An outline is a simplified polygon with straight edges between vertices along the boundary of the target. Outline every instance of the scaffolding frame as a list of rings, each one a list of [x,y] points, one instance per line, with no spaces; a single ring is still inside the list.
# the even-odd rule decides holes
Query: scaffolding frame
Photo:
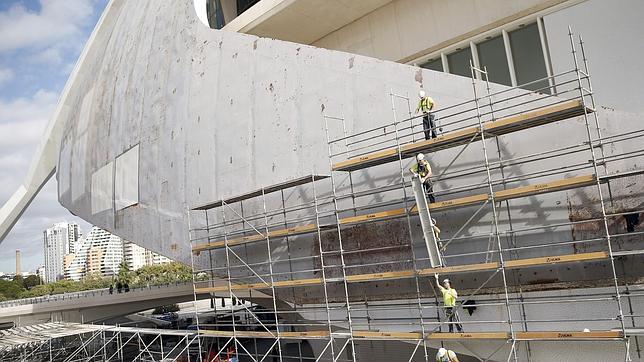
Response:
[[[607,164],[625,158],[643,157],[643,151],[607,157],[603,146],[644,136],[644,130],[608,136],[602,136],[583,41],[578,37],[583,61],[578,62],[574,34],[569,30],[574,69],[519,86],[492,93],[486,68],[480,69],[470,64],[473,93],[472,100],[440,109],[442,126],[453,129],[434,140],[422,141],[422,130],[416,131],[418,116],[412,116],[409,96],[390,92],[394,122],[386,126],[349,134],[344,116],[322,115],[327,143],[330,175],[318,178],[314,169],[311,176],[267,187],[228,200],[239,205],[240,213],[226,199],[192,209],[205,212],[205,227],[190,227],[194,254],[208,253],[209,269],[193,263],[194,273],[209,273],[208,281],[195,280],[195,293],[209,292],[216,298],[240,299],[236,292],[259,293],[271,299],[269,309],[257,311],[245,305],[237,310],[231,307],[232,318],[230,324],[215,322],[218,331],[199,329],[200,339],[215,339],[221,355],[230,343],[235,343],[235,353],[259,361],[271,356],[282,360],[289,357],[305,360],[300,347],[299,357],[283,354],[282,341],[307,339],[322,341],[321,352],[315,361],[357,361],[356,350],[360,341],[408,341],[414,349],[408,361],[413,361],[422,345],[425,361],[430,361],[428,341],[461,342],[476,339],[499,341],[501,345],[487,359],[498,353],[506,344],[510,345],[507,360],[518,361],[519,344],[526,344],[527,359],[531,360],[530,341],[616,341],[625,344],[625,361],[629,361],[630,344],[625,319],[635,317],[632,311],[626,316],[622,308],[622,289],[615,264],[616,256],[643,254],[641,250],[614,251],[611,239],[639,234],[611,234],[609,220],[632,212],[608,212],[602,187],[612,179],[643,174],[642,169],[619,175],[609,174]],[[485,189],[486,193],[439,202],[428,209],[431,221],[431,212],[481,204],[446,242],[433,238],[443,253],[452,244],[488,236],[488,250],[441,256],[445,264],[459,258],[485,256],[485,262],[426,268],[427,258],[417,255],[411,219],[417,211],[408,193],[410,183],[406,180],[405,159],[416,152],[437,151],[455,146],[463,146],[435,179],[435,183],[483,173],[484,181],[434,192],[442,196]],[[521,268],[593,261],[607,261],[610,265],[610,284],[615,293],[603,297],[581,296],[566,303],[585,303],[615,301],[615,318],[553,319],[546,323],[618,321],[620,328],[594,331],[529,331],[528,324],[545,322],[527,317],[525,306],[564,303],[556,298],[543,300],[524,295],[525,289],[517,278],[512,285],[507,274]],[[497,275],[502,277],[502,300],[491,300],[476,306],[502,306],[507,316],[504,320],[464,322],[505,325],[506,331],[443,333],[440,328],[450,323],[442,319],[440,301],[434,287],[422,288],[436,274],[491,273],[485,281],[462,301],[478,295]],[[514,228],[510,200],[589,186],[596,187],[601,216],[554,224]],[[574,117],[583,117],[588,141],[538,153],[503,159],[499,145],[499,136],[521,130],[523,120],[530,128]],[[409,236],[408,243],[383,247],[348,249],[344,243],[347,227],[405,217]],[[563,228],[601,221],[603,236],[519,246],[515,241],[518,235],[539,230]],[[371,302],[365,296],[363,301],[351,294],[351,284],[412,280],[416,295],[388,301],[389,306]],[[352,172],[392,162],[399,164],[395,181],[368,191],[355,191]],[[400,249],[409,250],[410,258],[378,263],[397,269],[389,272],[363,273],[354,271],[374,264],[350,265],[345,258],[361,253]],[[409,332],[372,330],[370,312],[404,307],[418,312],[418,317],[409,318]],[[518,176],[505,176],[505,167],[589,152],[592,160]],[[576,245],[603,245],[606,250],[576,254],[521,258],[521,251]],[[318,255],[292,257],[290,239],[307,234],[316,235]],[[484,165],[450,170],[474,142],[481,142]],[[310,184],[313,199],[301,204],[286,206],[284,190]],[[486,208],[491,208],[491,232],[460,235]],[[325,300],[319,305],[298,305],[296,290],[319,287]],[[235,250],[265,243],[267,261],[246,261]],[[508,184],[586,170],[593,172],[574,178],[513,187]],[[356,199],[388,192],[403,193],[401,198],[358,206]],[[274,239],[286,239],[287,259],[274,258]],[[243,202],[255,198],[262,198],[259,212],[245,216]],[[268,210],[267,194],[280,191],[282,207]],[[291,321],[299,313],[320,313],[325,321]],[[406,101],[409,117],[401,120],[397,118],[396,99]],[[510,230],[500,230],[499,219],[504,201]],[[497,143],[498,161],[491,161],[487,147],[488,140]],[[325,250],[323,246],[329,232],[335,235],[336,250]],[[342,135],[335,138],[331,136],[329,122],[340,122]],[[208,210],[221,207],[220,221],[210,224]],[[257,339],[269,340],[269,348],[262,356],[257,353]],[[235,313],[248,313],[255,322],[239,324]],[[225,255],[224,266],[213,263],[213,254],[220,249]],[[330,195],[321,195],[319,183],[329,177]],[[463,140],[450,144],[444,140],[459,132],[467,132]],[[347,175],[349,192],[340,193],[340,174]],[[293,269],[293,262],[312,262],[311,270]],[[287,214],[313,209],[313,214],[287,219]],[[292,289],[291,301],[280,300],[282,289]],[[250,340],[255,342],[255,356],[243,346]],[[533,87],[533,93],[512,94],[516,89]],[[289,262],[289,271],[275,271],[278,264]],[[357,161],[347,166],[345,161],[333,163],[338,156]],[[313,273],[321,277],[299,278],[295,275]],[[236,220],[227,220],[225,209],[234,213]],[[263,323],[261,317],[271,315],[273,323]],[[538,114],[549,108],[563,113]],[[349,199],[352,206],[342,208],[341,203]],[[513,316],[514,307],[520,307],[520,316]],[[242,264],[232,266],[231,255]],[[516,256],[506,261],[504,252]],[[484,86],[485,94],[479,95],[479,86]],[[538,116],[522,120],[525,114]],[[401,204],[402,209],[386,209]],[[426,312],[436,312],[435,317],[429,317]],[[222,278],[226,286],[216,285]],[[549,94],[554,88],[557,99]],[[470,102],[475,106],[463,109]],[[280,214],[283,220],[273,220]],[[499,172],[500,180],[492,175]],[[597,135],[593,136],[592,122]],[[466,308],[460,301],[458,308]]]
[[[129,327],[118,325],[100,325],[56,322],[33,326],[23,327],[17,327],[14,335],[18,335],[13,344],[0,349],[0,361],[19,361],[23,362],[38,361],[61,361],[65,362],[92,361],[98,360],[103,361],[158,361],[197,360],[191,359],[190,348],[197,351],[199,346],[194,346],[199,339],[199,335],[196,331],[141,328]],[[164,336],[166,342],[174,342],[174,347],[164,350]],[[23,334],[38,327],[38,332],[33,332],[32,336],[27,337]]]

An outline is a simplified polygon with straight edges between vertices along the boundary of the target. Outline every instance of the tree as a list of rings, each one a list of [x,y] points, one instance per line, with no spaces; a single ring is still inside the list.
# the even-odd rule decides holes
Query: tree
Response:
[[[50,284],[51,290],[51,294],[60,294],[73,292],[77,292],[82,290],[80,283],[70,280],[61,280]]]
[[[122,283],[129,283],[130,279],[130,275],[129,269],[126,262],[122,261],[119,266],[118,276],[118,280]]]
[[[48,284],[41,284],[39,285],[33,286],[30,290],[24,291],[21,296],[23,298],[38,297],[52,294],[52,289],[50,285]]]
[[[102,277],[100,273],[95,273],[91,274],[87,274],[84,278],[80,280],[81,288],[83,290],[90,290],[97,289],[108,288],[111,283],[111,279],[109,278]]]
[[[13,282],[20,286],[22,288],[24,288],[24,279],[21,274],[16,274],[13,278]]]
[[[35,286],[42,284],[42,282],[41,278],[37,275],[29,275],[24,279],[23,284],[24,288],[28,290],[29,290]]]
[[[165,264],[145,266],[133,273],[133,285],[138,286],[145,286],[149,283],[151,285],[171,284],[177,282],[187,282],[192,281],[192,269],[188,266],[184,264],[175,262]]]
[[[21,294],[23,290],[22,286],[18,284],[18,283],[14,281],[0,280],[0,295],[7,299],[14,299],[18,298]]]

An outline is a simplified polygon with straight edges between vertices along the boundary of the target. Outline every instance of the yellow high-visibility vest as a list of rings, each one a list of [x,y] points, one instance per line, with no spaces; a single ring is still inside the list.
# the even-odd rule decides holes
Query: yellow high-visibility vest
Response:
[[[448,289],[444,288],[445,287],[440,286],[440,289],[442,293],[445,307],[455,307],[456,303],[457,294],[456,290],[452,288]]]
[[[420,99],[417,109],[417,111],[421,111],[423,113],[429,113],[432,108],[433,108],[434,104],[434,102],[432,98],[428,96],[424,97],[425,98]]]

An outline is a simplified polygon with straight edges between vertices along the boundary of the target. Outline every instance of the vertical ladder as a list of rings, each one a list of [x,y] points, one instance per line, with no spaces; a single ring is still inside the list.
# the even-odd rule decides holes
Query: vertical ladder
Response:
[[[412,178],[412,187],[418,211],[420,217],[423,235],[428,253],[430,263],[432,268],[441,267],[441,258],[437,239],[433,230],[434,224],[431,217],[427,200],[423,186],[420,179],[416,174]]]

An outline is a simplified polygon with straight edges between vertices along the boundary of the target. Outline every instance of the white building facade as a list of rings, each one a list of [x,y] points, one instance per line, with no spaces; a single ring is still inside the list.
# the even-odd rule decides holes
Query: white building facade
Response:
[[[129,271],[134,271],[144,266],[163,264],[171,262],[171,260],[123,239],[95,226],[88,234],[86,238],[81,238],[76,244],[76,249],[70,262],[65,266],[64,271],[65,278],[77,281],[89,274],[99,274],[105,277],[113,276],[118,274],[120,264],[124,261],[127,266]]]
[[[86,259],[85,274],[99,274],[103,276],[112,276],[118,274],[119,266],[123,260],[123,246],[121,238],[97,227],[93,227],[87,236],[87,251],[85,255]]]
[[[50,283],[64,278],[65,260],[65,256],[73,253],[74,247],[80,234],[80,230],[77,224],[64,222],[57,223],[43,232],[44,244],[44,255],[45,261],[44,265],[45,269],[43,281],[46,283]]]
[[[171,262],[171,260],[166,257],[162,256],[128,241],[123,241],[123,249],[124,259],[129,270],[134,271],[144,266],[163,264]]]

